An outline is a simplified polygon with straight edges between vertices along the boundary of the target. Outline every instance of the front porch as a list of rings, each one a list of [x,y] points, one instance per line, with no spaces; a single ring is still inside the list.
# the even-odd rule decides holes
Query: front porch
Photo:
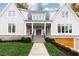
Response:
[[[45,35],[43,34],[47,35],[51,35],[51,23],[26,23],[26,35],[36,35],[34,36],[39,35]]]

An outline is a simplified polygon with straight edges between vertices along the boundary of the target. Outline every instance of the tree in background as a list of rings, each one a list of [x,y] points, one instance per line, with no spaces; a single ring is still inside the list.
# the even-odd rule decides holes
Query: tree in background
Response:
[[[28,4],[26,3],[17,3],[16,6],[17,4],[17,8],[28,9]]]
[[[74,11],[77,12],[79,11],[79,3],[71,3],[71,6]]]

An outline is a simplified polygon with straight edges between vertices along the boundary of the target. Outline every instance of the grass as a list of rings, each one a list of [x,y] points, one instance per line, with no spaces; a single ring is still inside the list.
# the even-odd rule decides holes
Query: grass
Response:
[[[50,43],[45,43],[45,45],[50,56],[64,56],[66,55],[52,44]]]
[[[14,42],[3,42],[5,43],[0,43],[0,56],[27,56],[29,53],[31,49],[33,44],[31,43],[26,43]]]

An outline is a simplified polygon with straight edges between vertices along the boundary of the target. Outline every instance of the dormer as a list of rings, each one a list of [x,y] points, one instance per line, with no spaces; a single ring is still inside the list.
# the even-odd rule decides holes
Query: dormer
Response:
[[[49,20],[49,13],[45,11],[30,11],[28,15],[28,19],[31,20]]]

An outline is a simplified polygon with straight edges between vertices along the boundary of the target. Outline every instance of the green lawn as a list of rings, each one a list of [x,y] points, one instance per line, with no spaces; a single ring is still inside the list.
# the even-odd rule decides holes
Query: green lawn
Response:
[[[29,53],[31,49],[33,44],[31,43],[26,43],[14,42],[3,42],[5,43],[0,43],[0,56],[27,56]]]
[[[50,56],[65,56],[65,54],[57,48],[52,44],[50,43],[45,43],[45,45],[47,49]]]

